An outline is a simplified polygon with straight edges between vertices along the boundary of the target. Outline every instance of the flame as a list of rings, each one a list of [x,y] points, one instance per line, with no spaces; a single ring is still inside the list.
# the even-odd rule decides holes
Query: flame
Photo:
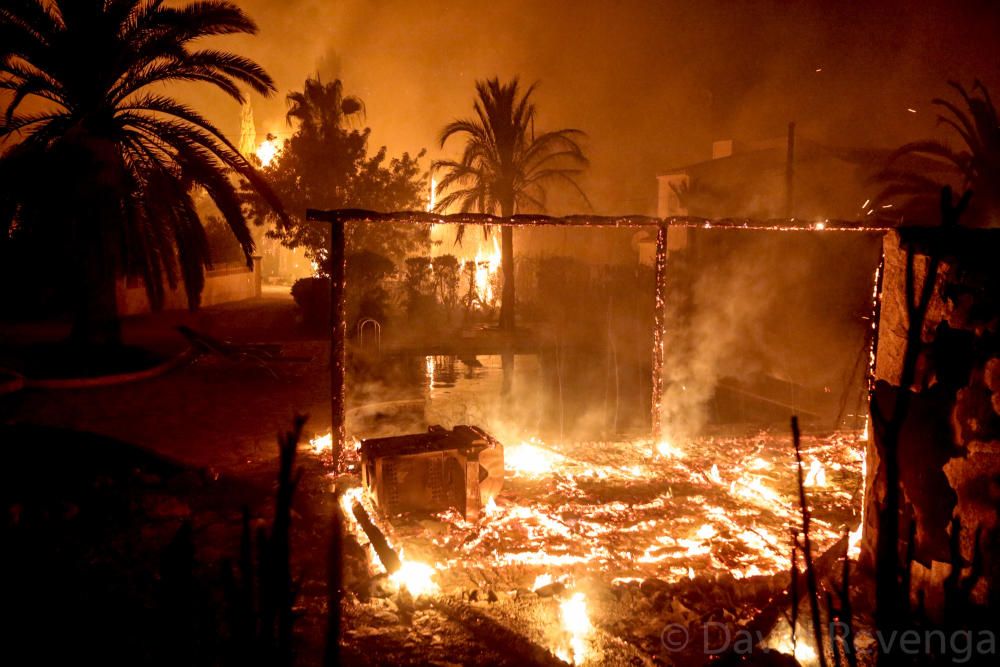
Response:
[[[663,440],[656,444],[656,450],[659,455],[665,458],[674,458],[681,459],[685,458],[686,454],[685,452],[677,447],[667,440]]]
[[[268,167],[279,154],[281,151],[281,146],[276,138],[269,134],[266,139],[262,141],[256,150],[255,155],[260,161],[263,167]]]
[[[827,483],[825,470],[822,464],[818,460],[812,459],[804,481],[804,487],[825,487]]]
[[[434,356],[426,356],[425,361],[425,371],[428,378],[428,389],[431,394],[433,394],[434,388],[434,381],[436,366]]]
[[[586,599],[583,593],[577,592],[560,604],[560,614],[563,628],[569,636],[568,647],[562,647],[557,652],[557,656],[564,661],[579,664],[585,660],[588,652],[587,638],[593,629],[587,610]]]
[[[537,576],[531,588],[532,591],[536,591],[539,589],[549,585],[553,583],[553,577],[549,574],[545,573]]]
[[[438,593],[440,589],[434,578],[435,569],[429,565],[421,562],[406,559],[401,548],[398,553],[402,565],[398,570],[389,576],[389,581],[399,590],[406,589],[412,596],[416,597]],[[369,569],[376,563],[380,562],[377,554],[354,517],[353,507],[356,502],[363,502],[363,491],[361,487],[353,487],[343,491],[339,499],[340,507],[349,529],[362,545],[366,545],[368,557]]]
[[[707,476],[712,483],[719,484],[723,484],[719,470],[718,466],[717,464],[713,464]]]
[[[434,580],[435,569],[424,563],[406,560],[400,553],[402,564],[399,570],[392,574],[389,579],[399,590],[405,589],[415,597],[434,594],[440,591],[438,584]]]
[[[860,557],[861,551],[861,546],[863,531],[863,522],[860,522],[856,529],[850,532],[849,537],[847,556],[850,560],[856,560]]]
[[[499,515],[502,510],[498,506],[492,496],[488,498],[483,510],[484,515],[488,517],[495,517]]]
[[[436,179],[432,176],[430,180],[429,191],[429,197],[427,207],[427,212],[433,212],[436,205],[436,192],[437,184]]]
[[[313,437],[309,442],[309,444],[315,454],[320,456],[332,453],[332,433],[330,432],[325,434]]]
[[[864,500],[862,500],[861,517],[857,528],[849,534],[849,541],[847,555],[849,559],[856,560],[861,556],[861,545],[867,510]],[[863,499],[867,489],[867,433],[868,423],[866,419],[865,427],[866,431],[864,435],[865,445],[860,452],[861,486]]]
[[[504,455],[505,468],[528,476],[540,476],[552,472],[556,464],[564,459],[560,455],[532,444],[522,443],[505,448]]]
[[[477,298],[480,304],[492,304],[495,298],[493,287],[493,280],[501,264],[502,256],[496,237],[492,237],[492,252],[487,253],[482,246],[478,249],[474,262],[474,285]]]
[[[816,665],[818,658],[815,650],[804,638],[800,633],[794,647],[794,656],[798,663],[805,666]],[[789,635],[783,635],[781,639],[771,645],[771,648],[787,655],[793,654],[793,647],[791,639]]]

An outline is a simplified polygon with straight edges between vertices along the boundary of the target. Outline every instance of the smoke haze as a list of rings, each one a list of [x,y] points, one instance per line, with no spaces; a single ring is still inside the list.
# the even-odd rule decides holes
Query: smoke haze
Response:
[[[259,60],[276,79],[280,94],[266,100],[254,96],[258,133],[285,132],[284,95],[312,74],[343,78],[346,91],[365,100],[374,145],[386,144],[391,154],[428,148],[431,158],[438,157],[437,136],[446,122],[470,113],[476,78],[520,76],[525,83],[538,82],[539,128],[574,127],[587,131],[592,167],[584,185],[597,213],[655,213],[655,173],[709,157],[713,138],[756,139],[782,135],[787,121],[797,120],[801,136],[829,144],[888,147],[936,132],[930,98],[948,94],[948,78],[970,84],[976,76],[1000,91],[995,39],[1000,32],[1000,10],[994,2],[873,2],[867,3],[793,2],[585,2],[508,0],[489,3],[385,0],[240,0],[241,4],[261,26],[258,37],[225,38],[219,42]],[[238,137],[239,108],[212,93],[200,100],[231,137]],[[579,199],[567,197],[551,201],[556,214],[586,209]]]

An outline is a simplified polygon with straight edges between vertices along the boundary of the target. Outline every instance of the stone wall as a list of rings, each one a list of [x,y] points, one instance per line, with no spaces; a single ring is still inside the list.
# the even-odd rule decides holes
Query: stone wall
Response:
[[[260,257],[255,257],[253,270],[242,264],[222,267],[205,272],[205,283],[201,297],[201,307],[258,297],[261,293]],[[150,312],[150,305],[145,288],[140,281],[136,283],[119,281],[117,297],[118,308],[121,315],[132,315]],[[183,283],[179,282],[176,289],[171,290],[168,286],[165,291],[163,309],[168,310],[188,309],[188,304]]]
[[[873,400],[884,414],[891,414],[901,391],[911,391],[910,406],[903,421],[899,445],[900,479],[903,490],[900,552],[906,553],[910,526],[915,522],[914,562],[911,568],[914,590],[921,590],[929,613],[942,613],[944,579],[952,569],[952,518],[959,518],[961,529],[958,542],[963,568],[969,573],[978,541],[984,574],[974,589],[973,599],[984,604],[990,596],[996,602],[1000,561],[998,511],[1000,504],[1000,271],[1000,233],[996,230],[947,230],[923,228],[887,233],[883,241],[884,269]],[[915,382],[908,388],[899,387],[909,321],[905,302],[907,252],[914,252],[914,281],[917,295],[926,278],[931,252],[942,259],[922,334]],[[870,564],[877,535],[877,512],[886,497],[882,453],[884,446],[873,421],[867,459],[868,470],[862,559]]]

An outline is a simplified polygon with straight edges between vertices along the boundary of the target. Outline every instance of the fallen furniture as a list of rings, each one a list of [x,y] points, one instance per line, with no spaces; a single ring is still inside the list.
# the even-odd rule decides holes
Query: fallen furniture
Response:
[[[217,356],[233,362],[249,362],[264,368],[274,375],[274,371],[269,365],[273,363],[308,363],[312,357],[301,357],[283,356],[281,346],[277,344],[249,343],[236,343],[215,338],[205,333],[196,331],[186,326],[181,325],[176,328],[182,334],[197,353],[201,354]]]

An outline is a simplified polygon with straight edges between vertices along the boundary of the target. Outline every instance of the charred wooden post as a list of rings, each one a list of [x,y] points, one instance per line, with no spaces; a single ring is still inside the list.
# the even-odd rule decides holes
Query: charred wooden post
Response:
[[[333,221],[331,225],[330,264],[331,295],[330,322],[331,345],[330,350],[331,398],[331,435],[334,472],[339,472],[340,457],[346,440],[345,396],[346,342],[346,316],[345,312],[346,292],[346,249],[344,221]]]
[[[352,513],[371,543],[383,566],[390,575],[399,570],[402,565],[401,560],[382,532],[371,519],[360,502],[355,502],[352,507]]]
[[[663,380],[662,376],[664,355],[663,341],[664,331],[664,313],[666,293],[667,231],[667,226],[662,224],[658,227],[656,248],[655,265],[654,327],[653,332],[651,418],[653,439],[659,439],[662,434],[661,414],[662,416],[661,404],[663,388]]]

